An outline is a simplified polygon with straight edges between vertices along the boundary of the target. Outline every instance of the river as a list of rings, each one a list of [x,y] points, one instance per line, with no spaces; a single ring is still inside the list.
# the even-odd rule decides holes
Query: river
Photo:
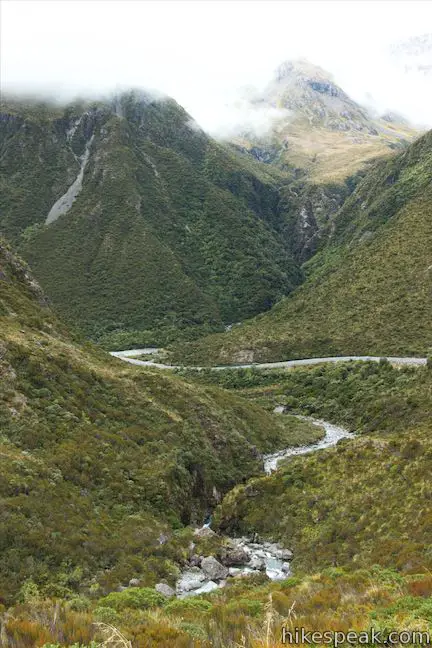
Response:
[[[240,538],[226,538],[232,547],[232,551],[243,557],[235,566],[227,567],[223,565],[212,563],[213,557],[208,557],[194,566],[185,570],[177,581],[176,588],[177,596],[181,598],[210,592],[224,586],[227,578],[239,578],[265,572],[271,580],[285,580],[291,573],[290,561],[292,557],[292,552],[276,543],[242,537]],[[263,470],[268,476],[277,469],[280,461],[291,456],[296,456],[321,450],[336,445],[342,438],[354,438],[354,434],[341,427],[322,420],[299,416],[299,417],[325,429],[325,436],[319,442],[299,447],[289,447],[274,453],[263,455]],[[212,533],[207,524],[196,532]],[[276,408],[275,414],[283,414],[283,408]],[[210,558],[210,570],[206,565]]]

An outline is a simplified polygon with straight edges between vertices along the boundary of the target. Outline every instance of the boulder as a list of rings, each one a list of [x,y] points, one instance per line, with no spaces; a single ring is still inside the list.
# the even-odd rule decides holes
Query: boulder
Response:
[[[140,583],[140,579],[135,578],[131,578],[129,582],[129,587],[139,587]]]
[[[271,555],[269,552],[265,552],[265,551],[261,549],[254,551],[255,556],[256,556],[259,558],[265,559]]]
[[[216,533],[208,527],[204,527],[197,529],[194,531],[194,535],[200,538],[203,538],[212,537],[216,535]]]
[[[177,592],[186,592],[197,589],[201,587],[206,578],[204,574],[200,569],[196,568],[192,568],[182,574],[180,579],[176,582],[176,588]]]
[[[250,560],[247,566],[254,570],[264,570],[265,568],[265,563],[264,559],[257,556],[258,555],[253,555]]]
[[[290,564],[288,562],[284,562],[282,565],[281,569],[283,573],[289,574],[290,572]]]
[[[203,557],[196,554],[193,554],[190,558],[189,562],[191,566],[195,567],[199,567],[201,564]]]
[[[175,590],[167,584],[163,583],[159,583],[155,585],[155,590],[159,593],[167,597],[171,597],[175,595]]]
[[[280,549],[276,551],[276,556],[282,560],[287,561],[292,559],[293,555],[292,551],[288,549]]]
[[[201,562],[201,567],[203,572],[208,579],[213,580],[218,580],[225,579],[228,575],[228,569],[223,565],[213,556],[209,556],[204,558]]]
[[[221,562],[226,566],[230,567],[231,566],[246,564],[249,560],[249,556],[243,548],[239,546],[234,546],[227,548],[221,558]]]

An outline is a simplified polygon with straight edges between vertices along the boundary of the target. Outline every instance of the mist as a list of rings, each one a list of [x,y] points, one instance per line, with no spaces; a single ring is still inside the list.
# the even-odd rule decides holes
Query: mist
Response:
[[[410,0],[393,3],[368,0],[343,3],[336,1],[211,1],[107,1],[65,0],[61,2],[30,0],[3,0],[1,27],[1,92],[35,94],[64,102],[78,97],[101,97],[132,87],[152,89],[177,100],[204,130],[219,137],[232,136],[248,129],[262,135],[286,114],[276,109],[251,107],[245,87],[252,93],[262,91],[271,80],[275,70],[283,60],[304,57],[332,73],[335,81],[355,100],[373,107],[379,113],[390,111],[400,113],[413,123],[432,126],[430,110],[432,47],[424,46],[420,55],[398,45],[425,33],[425,25],[432,25],[432,4]]]

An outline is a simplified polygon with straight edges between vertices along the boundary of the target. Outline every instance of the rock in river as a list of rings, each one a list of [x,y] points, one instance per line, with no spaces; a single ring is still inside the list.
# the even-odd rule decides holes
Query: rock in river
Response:
[[[206,578],[202,570],[198,568],[192,568],[189,570],[184,572],[181,576],[176,585],[176,589],[178,593],[186,592],[199,589],[202,585]]]
[[[239,565],[246,564],[249,560],[249,556],[243,548],[239,546],[226,547],[227,548],[221,558],[221,561],[224,565],[229,567]]]
[[[201,565],[202,570],[207,578],[211,580],[218,580],[225,579],[228,575],[228,569],[212,556],[208,556],[202,560]]]

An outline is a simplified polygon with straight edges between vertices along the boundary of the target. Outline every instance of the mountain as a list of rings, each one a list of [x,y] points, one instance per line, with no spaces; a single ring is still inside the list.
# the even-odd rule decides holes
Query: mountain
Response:
[[[213,514],[212,527],[220,534],[247,535],[261,542],[278,540],[292,551],[292,572],[283,580],[271,583],[263,572],[240,578],[229,578],[227,584],[211,593],[181,598],[162,596],[152,588],[139,586],[121,587],[107,595],[93,583],[77,596],[70,586],[81,575],[66,562],[54,588],[26,581],[20,591],[20,602],[7,609],[2,618],[2,641],[12,648],[60,648],[64,646],[96,647],[103,630],[124,638],[123,645],[146,648],[150,645],[210,648],[215,645],[233,648],[238,645],[281,648],[281,627],[289,630],[288,619],[307,632],[356,631],[366,637],[372,626],[383,639],[389,630],[420,633],[430,627],[430,598],[432,590],[430,538],[431,516],[430,460],[432,449],[430,413],[432,392],[430,367],[394,368],[387,362],[350,363],[279,371],[238,370],[193,373],[198,381],[219,381],[253,400],[263,399],[271,409],[280,404],[294,412],[328,418],[357,431],[355,438],[345,439],[332,448],[294,457],[282,463],[274,474],[252,478],[229,491]],[[189,541],[190,551],[218,553],[223,535],[210,535],[204,541],[185,528],[173,533],[177,543],[159,545],[149,566],[152,578],[171,566]],[[129,562],[136,570],[143,539],[142,514],[133,518],[137,551]],[[125,535],[125,525],[117,522],[118,535]],[[278,413],[273,420],[289,417]],[[129,571],[122,570],[126,583]],[[195,381],[190,387],[202,389]]]
[[[356,104],[321,69],[303,61],[283,64],[262,97],[251,100],[257,109],[262,105],[279,108],[284,115],[268,139],[220,143],[210,138],[174,100],[134,89],[102,101],[75,101],[65,106],[36,100],[5,98],[0,105],[0,230],[27,261],[60,315],[107,348],[164,344],[177,338],[192,339],[267,310],[303,282],[302,265],[326,242],[328,224],[362,177],[367,161],[402,146],[415,134],[407,125],[388,120],[375,120]]]
[[[186,525],[200,521],[228,488],[261,470],[261,452],[289,444],[291,431],[262,408],[216,388],[191,385],[177,377],[124,365],[69,331],[51,311],[40,288],[24,262],[16,257],[4,242],[0,240],[0,498],[1,546],[0,587],[3,602],[15,599],[27,582],[37,586],[46,596],[66,598],[78,591],[108,592],[138,574],[144,584],[153,585],[162,577],[174,578],[191,538]]]
[[[355,102],[337,85],[329,73],[304,59],[285,62],[279,66],[273,79],[263,91],[250,98],[251,108],[262,110],[267,107],[280,111],[270,132],[262,137],[247,132],[235,139],[235,144],[261,161],[274,164],[281,168],[294,169],[298,176],[304,176],[315,183],[322,184],[341,182],[363,169],[376,158],[388,154],[393,150],[401,148],[417,134],[404,120],[398,122],[377,118]]]
[[[206,338],[177,350],[175,360],[212,364],[240,361],[279,360],[293,358],[334,355],[425,355],[432,346],[432,273],[432,130],[412,144],[406,151],[378,163],[366,175],[328,225],[329,242],[304,268],[309,278],[291,296],[280,301],[272,310],[238,326],[228,333]]]
[[[288,180],[285,174],[242,157],[208,137],[175,101],[133,91],[103,102],[76,102],[66,106],[12,99],[2,102],[0,120],[1,149],[0,156],[0,230],[19,248],[61,315],[97,340],[119,341],[125,331],[130,332],[135,343],[147,343],[186,326],[207,331],[267,309],[301,281],[301,272],[281,233],[284,217],[279,205],[278,187]]]

